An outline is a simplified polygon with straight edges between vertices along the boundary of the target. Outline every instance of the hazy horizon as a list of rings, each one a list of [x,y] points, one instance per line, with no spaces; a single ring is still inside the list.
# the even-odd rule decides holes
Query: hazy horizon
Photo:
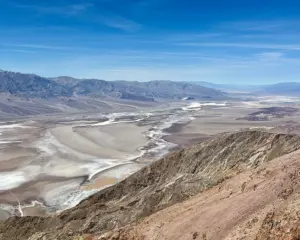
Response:
[[[288,84],[299,83],[300,85],[300,82],[292,82],[290,81],[282,82],[262,83],[243,83],[245,82],[239,83],[221,82],[217,83],[219,82],[200,81],[202,80],[194,81],[182,80],[162,79],[142,80],[135,80],[119,79],[115,79],[111,80],[100,78],[90,77],[92,78],[78,77],[69,75],[49,76],[45,76],[37,74],[33,72],[21,72],[16,70],[16,71],[5,69],[1,69],[0,67],[0,72],[2,71],[7,72],[11,72],[16,73],[37,75],[41,77],[49,79],[53,79],[61,77],[68,77],[80,80],[89,80],[93,79],[94,80],[115,81],[124,81],[133,82],[135,81],[140,82],[161,81],[183,82],[192,83],[196,83],[201,85],[201,83],[205,83],[214,85],[222,85],[241,86],[247,86],[251,87],[268,85],[285,83]]]

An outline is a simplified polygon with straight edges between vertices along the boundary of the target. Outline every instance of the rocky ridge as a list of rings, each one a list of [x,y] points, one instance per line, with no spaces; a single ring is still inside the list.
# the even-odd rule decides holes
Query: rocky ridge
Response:
[[[159,235],[155,238],[153,234],[147,237],[147,230],[134,234],[138,231],[133,227],[124,227],[139,224],[154,216],[160,216],[160,211],[164,211],[193,200],[198,196],[208,198],[219,196],[214,192],[231,181],[237,182],[234,178],[240,178],[249,173],[256,173],[262,166],[271,164],[280,157],[300,149],[300,137],[298,136],[251,131],[221,134],[215,138],[196,145],[170,154],[164,158],[144,168],[118,184],[102,191],[85,200],[75,207],[52,217],[45,218],[33,217],[15,217],[0,223],[0,239],[15,239],[19,240],[28,239],[35,240],[50,239],[101,239],[129,239],[175,239]],[[249,183],[238,185],[238,193],[247,191]],[[226,191],[227,196],[221,197],[222,201],[230,196],[235,196],[234,186],[230,192]],[[204,209],[200,206],[194,212],[200,212]],[[252,191],[255,185],[259,183],[253,183]],[[262,228],[261,232],[268,231]],[[154,218],[159,222],[159,217]],[[209,238],[213,239],[223,239],[221,238]],[[286,196],[283,191],[282,196]],[[166,221],[162,221],[163,226]],[[196,233],[195,236],[200,238]]]

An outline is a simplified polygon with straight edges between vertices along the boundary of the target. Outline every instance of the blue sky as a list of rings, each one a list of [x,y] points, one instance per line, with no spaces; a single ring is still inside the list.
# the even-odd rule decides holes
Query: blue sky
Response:
[[[34,73],[46,76],[68,75],[85,78],[99,78],[109,80],[132,80],[145,81],[149,80],[208,81],[218,83],[236,83],[259,84],[288,81],[300,81],[300,1],[256,0],[248,1],[232,0],[131,0],[0,0],[0,69]]]

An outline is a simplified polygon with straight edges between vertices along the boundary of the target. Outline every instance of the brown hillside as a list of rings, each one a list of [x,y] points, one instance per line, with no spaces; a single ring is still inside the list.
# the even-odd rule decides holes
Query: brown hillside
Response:
[[[186,206],[198,206],[192,209],[194,213],[200,213],[213,211],[209,208],[204,208],[196,202],[191,197],[201,192],[202,201],[215,205],[214,201],[207,201],[203,199],[220,197],[215,191],[225,184],[242,182],[242,186],[238,185],[237,193],[246,192],[248,188],[247,178],[264,166],[276,162],[271,160],[300,149],[300,137],[296,136],[252,131],[247,131],[221,135],[213,139],[183,150],[173,153],[141,170],[120,183],[104,190],[84,201],[74,208],[66,211],[57,216],[45,219],[36,217],[12,218],[0,224],[0,239],[15,239],[19,240],[26,239],[36,240],[41,239],[76,239],[73,237],[86,234],[99,235],[137,221],[142,222],[149,218],[155,221],[152,217],[161,214],[160,210],[167,211],[169,206],[176,208],[177,204],[186,200],[194,204]],[[246,200],[237,198],[235,201],[227,203],[228,212],[223,209],[223,218],[221,222],[227,223],[227,213],[230,217],[230,207],[237,207],[240,201],[244,204]],[[156,238],[150,234],[147,239],[193,239],[191,238],[171,238],[160,235]],[[131,239],[143,239],[147,234],[133,234]],[[215,226],[211,221],[220,221],[216,207],[214,218],[210,221],[211,226]],[[223,198],[227,198],[229,194],[234,195],[236,186],[227,191]],[[197,218],[188,222],[192,227],[194,222],[201,221]],[[177,226],[175,230],[191,229],[184,225],[185,229]],[[177,216],[167,215],[171,221]],[[157,222],[162,224],[166,222],[158,218]],[[183,215],[179,214],[176,218],[183,219]],[[209,223],[203,220],[207,227],[209,229]],[[134,227],[129,233],[136,231]],[[199,237],[196,230],[195,237]],[[114,238],[117,239],[126,239],[124,234],[124,238]],[[238,218],[239,222],[244,218]],[[229,222],[234,226],[235,222]],[[227,236],[223,234],[215,236]],[[239,178],[244,176],[245,180]]]

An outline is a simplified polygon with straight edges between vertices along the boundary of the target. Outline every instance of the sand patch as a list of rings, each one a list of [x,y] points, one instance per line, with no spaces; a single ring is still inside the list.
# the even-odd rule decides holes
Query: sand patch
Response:
[[[4,210],[0,209],[0,221],[8,219],[10,216],[11,218],[11,214],[8,212]]]
[[[131,156],[139,154],[139,148],[143,146],[147,143],[147,140],[143,133],[148,130],[147,126],[142,127],[131,123],[119,123],[116,124],[94,127],[61,126],[51,130],[51,134],[58,140],[60,144],[77,152],[100,158],[126,159]]]
[[[48,215],[47,212],[46,208],[39,204],[35,203],[35,204],[32,205],[34,206],[23,207],[22,209],[24,216],[37,216],[44,217]]]
[[[101,189],[112,185],[117,183],[119,180],[117,178],[111,177],[107,177],[103,176],[96,179],[91,183],[85,185],[80,188],[86,191],[97,189]]]

